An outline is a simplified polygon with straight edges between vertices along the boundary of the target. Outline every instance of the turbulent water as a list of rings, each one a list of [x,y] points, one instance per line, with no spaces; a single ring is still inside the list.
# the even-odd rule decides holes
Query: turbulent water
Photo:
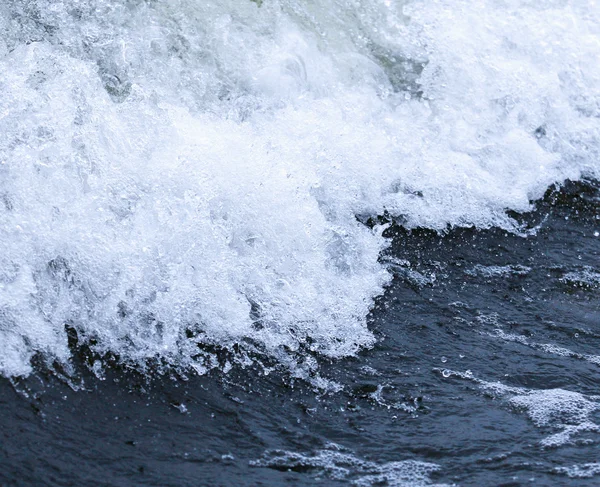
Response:
[[[342,357],[374,343],[364,318],[390,276],[377,257],[386,244],[380,224],[371,229],[362,223],[366,217],[387,214],[406,225],[443,229],[449,225],[516,228],[505,210],[526,211],[551,183],[600,174],[600,70],[597,65],[600,28],[600,9],[595,2],[573,1],[441,2],[149,1],[82,1],[9,0],[0,7],[1,43],[0,150],[1,286],[0,369],[5,376],[29,374],[35,353],[66,364],[69,360],[66,323],[97,350],[136,364],[152,359],[204,372],[217,364],[200,343],[265,353],[306,376],[312,362],[299,363],[296,352]]]
[[[483,298],[471,308],[460,299],[429,309],[394,296],[398,280],[417,290],[481,282],[482,289],[496,282],[511,282],[506,296],[534,301],[543,295],[541,271],[561,289],[557,296],[591,292],[591,311],[581,318],[576,301],[564,304],[574,318],[590,322],[589,340],[597,338],[599,271],[597,245],[600,229],[597,181],[600,177],[600,7],[596,0],[435,0],[305,0],[4,0],[0,6],[0,374],[14,385],[49,372],[77,389],[82,374],[104,380],[115,366],[142,375],[173,374],[193,381],[210,374],[244,374],[260,390],[270,373],[304,381],[316,396],[348,390],[349,373],[331,372],[356,359],[369,376],[361,354],[376,352],[392,333],[375,324],[394,308],[394,333],[407,339],[385,353],[400,363],[416,338],[402,328],[432,313],[439,318],[466,309],[477,336],[597,366],[600,361],[592,345],[568,348],[553,336],[544,341],[508,330]],[[526,414],[539,429],[562,425],[539,443],[548,448],[569,443],[579,433],[600,431],[592,418],[600,408],[600,390],[521,383],[509,385],[478,374],[477,368],[444,367],[437,357],[422,364],[445,380],[459,380]],[[251,460],[251,468],[317,472],[330,482],[353,482],[357,485],[428,485],[439,467],[435,461],[365,458],[331,440],[291,450],[264,449]],[[583,247],[583,264],[557,262],[490,257],[477,232],[521,252],[545,228],[557,229],[566,248]],[[419,403],[386,402],[384,380],[352,396],[416,414]],[[563,477],[590,478],[600,473],[599,458],[556,467]],[[561,234],[562,224],[545,225],[560,198],[565,219],[585,218],[574,234]],[[460,251],[452,245],[455,234],[474,252],[456,278],[449,269]],[[534,278],[539,296],[531,297],[515,282]],[[461,333],[449,339],[461,349]],[[481,373],[490,372],[482,357]]]

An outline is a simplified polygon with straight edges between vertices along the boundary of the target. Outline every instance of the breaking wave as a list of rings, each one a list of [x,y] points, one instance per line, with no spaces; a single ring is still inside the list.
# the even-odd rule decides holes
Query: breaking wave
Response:
[[[132,0],[6,0],[0,7],[0,242],[0,373],[6,376],[30,374],[34,356],[66,365],[70,360],[69,334],[101,356],[110,353],[135,366],[152,360],[199,373],[232,364],[219,359],[213,347],[229,350],[243,366],[263,355],[304,378],[316,370],[315,356],[345,357],[374,342],[365,317],[391,277],[378,256],[386,246],[383,230],[391,219],[407,227],[490,226],[519,230],[509,211],[526,212],[550,185],[566,180],[600,176],[600,69],[597,62],[600,31],[600,5],[586,1],[366,1],[224,0],[220,2]]]

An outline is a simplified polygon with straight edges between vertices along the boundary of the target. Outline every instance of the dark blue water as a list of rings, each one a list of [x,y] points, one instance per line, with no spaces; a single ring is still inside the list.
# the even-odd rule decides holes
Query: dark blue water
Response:
[[[330,394],[279,372],[266,376],[251,368],[201,377],[128,370],[115,360],[101,381],[83,367],[90,354],[72,335],[71,345],[79,362],[76,376],[67,379],[39,364],[35,375],[23,380],[0,379],[0,485],[205,486],[308,485],[409,485],[447,484],[465,486],[594,486],[600,482],[600,385],[599,378],[600,320],[600,184],[587,181],[550,190],[532,214],[519,216],[525,232],[519,236],[499,230],[449,229],[444,235],[426,230],[409,231],[396,224],[387,230],[394,243],[382,258],[393,266],[395,279],[373,310],[369,325],[379,338],[375,347],[349,359],[330,363],[321,359],[321,376],[340,383],[342,391]]]

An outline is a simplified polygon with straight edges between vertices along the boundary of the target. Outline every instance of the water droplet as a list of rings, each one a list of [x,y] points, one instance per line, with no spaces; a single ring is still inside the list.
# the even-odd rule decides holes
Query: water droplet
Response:
[[[600,232],[598,231],[594,231],[594,235],[595,237],[599,237],[600,236]]]
[[[577,338],[579,337],[579,333],[575,333],[574,335],[576,339]]]
[[[451,373],[448,369],[444,369],[442,372],[443,377],[447,378],[450,377]]]
[[[444,363],[448,362],[447,361],[447,358],[444,356],[441,357],[441,362]]]

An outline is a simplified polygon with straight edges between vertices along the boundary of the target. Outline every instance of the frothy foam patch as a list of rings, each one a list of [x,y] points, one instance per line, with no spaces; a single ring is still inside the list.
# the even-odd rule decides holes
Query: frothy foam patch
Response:
[[[563,445],[590,441],[585,439],[576,439],[572,437],[582,433],[589,432],[600,433],[600,427],[591,420],[591,415],[600,409],[600,396],[588,396],[575,392],[559,389],[539,390],[508,386],[500,382],[490,382],[478,378],[470,371],[463,372],[446,369],[435,369],[446,378],[455,377],[475,382],[485,392],[504,399],[513,407],[525,411],[535,425],[543,429],[554,429],[559,431],[541,440],[540,444],[544,447],[558,447]]]
[[[586,289],[593,289],[600,288],[600,273],[595,271],[592,267],[587,267],[582,270],[566,273],[561,279],[561,281],[571,286]]]
[[[357,221],[357,216],[388,214],[407,225],[442,229],[452,224],[517,229],[505,210],[526,211],[551,183],[600,174],[600,71],[597,65],[600,6],[576,2],[484,1],[396,2],[388,0],[358,4],[329,1],[315,3],[286,0],[200,2],[185,0],[166,2],[86,0],[6,0],[0,7],[0,132],[0,374],[28,375],[34,355],[67,364],[70,357],[65,323],[99,354],[109,353],[138,366],[150,360],[200,372],[223,366],[209,346],[224,347],[246,365],[251,353],[266,354],[304,378],[315,372],[315,353],[334,358],[350,355],[374,342],[364,317],[390,277],[377,257],[386,244],[379,227],[371,229]]]
[[[585,463],[587,464],[568,466],[570,467],[556,467],[555,472],[559,473],[564,474],[571,478],[590,478],[596,475],[600,474],[600,463]]]
[[[529,391],[527,394],[510,398],[509,402],[516,407],[524,409],[535,424],[540,427],[562,428],[561,432],[552,435],[542,440],[541,445],[548,447],[558,446],[572,442],[573,435],[583,432],[600,432],[600,427],[589,420],[591,413],[600,409],[600,404],[596,401],[591,400],[579,393],[558,389],[539,391]]]
[[[362,487],[385,485],[392,487],[421,487],[430,486],[445,487],[441,484],[432,484],[430,475],[439,470],[439,466],[431,463],[410,460],[380,464],[360,459],[352,454],[342,450],[336,445],[330,445],[329,449],[317,451],[313,454],[304,454],[280,450],[266,452],[261,459],[249,462],[252,466],[270,468],[285,471],[306,472],[316,477],[326,476],[331,479],[351,482],[351,485]]]

